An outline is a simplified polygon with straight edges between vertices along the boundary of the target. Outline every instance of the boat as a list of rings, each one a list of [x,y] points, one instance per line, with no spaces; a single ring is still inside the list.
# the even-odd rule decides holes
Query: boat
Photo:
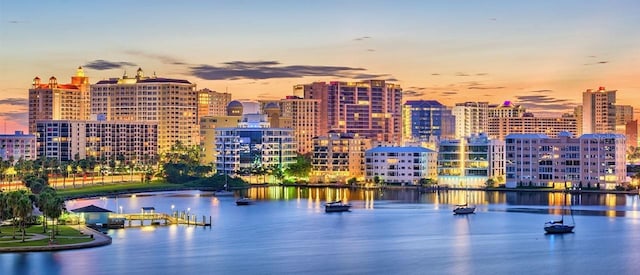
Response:
[[[569,210],[571,215],[572,223],[570,224],[566,224],[564,220],[564,214],[565,210],[566,209],[562,208],[562,216],[560,220],[555,220],[549,221],[544,224],[544,229],[547,234],[556,234],[573,233],[573,231],[575,227],[575,220],[574,220],[572,211],[571,206],[569,206]],[[566,192],[565,194],[565,206],[566,204]]]
[[[474,214],[476,207],[474,206],[469,206],[467,202],[469,201],[469,196],[468,185],[466,188],[466,201],[464,204],[460,204],[456,205],[453,211],[456,215],[470,214]]]
[[[224,190],[220,190],[214,191],[213,195],[219,197],[230,196],[234,196],[234,192],[230,191],[227,189],[227,185],[225,183],[225,188]]]
[[[352,204],[344,203],[341,201],[333,201],[335,202],[330,202],[325,204],[325,212],[348,212]]]
[[[253,200],[250,199],[246,197],[242,197],[244,198],[241,198],[237,200],[236,201],[236,205],[240,206],[243,205],[249,205],[253,203]]]
[[[465,203],[466,204],[462,204],[456,205],[456,206],[453,211],[455,215],[456,214],[474,214],[476,207],[474,206],[469,206],[469,205]]]

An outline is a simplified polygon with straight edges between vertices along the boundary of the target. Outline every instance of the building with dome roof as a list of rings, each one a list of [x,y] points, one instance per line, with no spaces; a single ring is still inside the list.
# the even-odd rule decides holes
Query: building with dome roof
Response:
[[[41,78],[36,76],[33,80],[31,88],[29,90],[29,133],[36,133],[36,127],[35,122],[38,120],[58,120],[62,119],[71,120],[85,120],[89,118],[90,112],[90,93],[89,78],[85,76],[84,71],[82,67],[78,67],[75,75],[71,77],[71,83],[64,84],[58,83],[57,78],[53,76],[49,77],[48,82],[42,82]]]

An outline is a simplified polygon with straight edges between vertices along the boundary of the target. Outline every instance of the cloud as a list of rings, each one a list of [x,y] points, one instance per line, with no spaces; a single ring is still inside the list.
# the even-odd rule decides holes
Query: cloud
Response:
[[[352,40],[358,41],[362,41],[367,39],[371,39],[371,37],[369,36],[361,36],[363,37],[358,37]]]
[[[529,91],[529,93],[550,93],[554,91],[552,90],[547,89],[543,89],[541,90],[537,90]]]
[[[279,97],[275,96],[272,93],[264,92],[257,95],[258,100],[259,99],[280,99]]]
[[[445,91],[440,94],[447,96],[453,95],[457,95],[459,93],[456,91]]]
[[[606,64],[610,62],[605,60],[604,61],[600,61],[592,63],[586,63],[582,65],[588,66],[593,65],[597,65]]]
[[[26,109],[26,106],[28,106],[28,98],[3,98],[5,99],[0,99],[0,105],[7,105],[23,107]]]
[[[250,79],[294,78],[314,76],[333,77],[361,79],[366,79],[384,77],[390,77],[390,74],[376,74],[366,73],[366,69],[362,68],[341,66],[292,65],[283,65],[279,62],[275,61],[257,61],[253,62],[239,61],[224,62],[219,66],[203,64],[190,66],[190,72],[194,75],[202,79],[209,80],[227,80]]]
[[[97,70],[107,70],[121,68],[127,66],[136,66],[136,64],[129,62],[115,62],[98,59],[100,60],[95,60],[83,65],[84,67]]]
[[[507,87],[501,86],[473,86],[471,87],[466,88],[469,89],[473,89],[484,90],[499,89],[503,89]]]
[[[162,62],[162,63],[176,65],[188,65],[187,63],[183,61],[178,58],[170,56],[159,54],[155,54],[142,51],[134,50],[125,50],[124,53],[129,55],[138,56],[142,56],[147,58],[156,59]]]
[[[368,52],[374,52],[377,50],[373,49],[367,49]]]
[[[398,82],[399,80],[395,78],[388,78],[386,79],[385,80],[385,81],[392,82]]]
[[[484,76],[488,75],[488,73],[476,73],[476,76]]]
[[[524,95],[520,96],[516,96],[517,101],[521,104],[528,108],[536,109],[540,110],[559,111],[573,108],[578,105],[566,99],[561,99],[552,97],[545,95]]]
[[[470,76],[470,75],[466,73],[459,72],[455,74],[455,76],[464,77]]]
[[[441,74],[437,73],[433,73],[430,75],[434,76],[438,76]]]
[[[419,97],[425,95],[425,94],[426,93],[413,90],[405,90],[402,92],[404,96],[411,97]]]
[[[7,111],[0,111],[0,116],[1,116],[8,120],[15,121],[28,121],[28,98],[5,98],[0,100],[0,105],[7,105],[11,106],[13,110]],[[5,110],[10,108],[1,108]]]

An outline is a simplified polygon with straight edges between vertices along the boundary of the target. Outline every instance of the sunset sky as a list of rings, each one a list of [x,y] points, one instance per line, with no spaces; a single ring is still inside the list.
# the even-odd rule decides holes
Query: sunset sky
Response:
[[[149,75],[187,79],[201,88],[230,92],[233,98],[276,99],[292,94],[292,85],[317,81],[365,79],[387,79],[400,84],[405,92],[405,99],[436,99],[448,105],[464,101],[488,101],[494,103],[510,100],[536,112],[559,112],[571,110],[579,101],[584,90],[601,86],[618,91],[618,104],[630,104],[640,111],[640,1],[372,1],[63,1],[2,0],[0,4],[0,115],[3,121],[1,133],[27,129],[27,98],[32,78],[56,76],[60,83],[68,83],[77,66],[83,66],[92,83],[105,78],[122,76],[125,69],[131,76],[139,66]]]

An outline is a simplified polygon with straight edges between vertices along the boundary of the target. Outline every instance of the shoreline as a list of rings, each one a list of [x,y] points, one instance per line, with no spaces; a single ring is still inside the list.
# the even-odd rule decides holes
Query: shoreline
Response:
[[[88,235],[90,234],[94,236],[93,241],[86,242],[82,243],[59,245],[35,246],[9,247],[0,248],[0,253],[7,253],[30,252],[43,252],[56,251],[69,250],[89,248],[98,247],[112,244],[112,239],[111,237],[96,230],[90,228],[84,225],[80,231],[81,232],[85,232],[84,235]]]
[[[579,194],[583,193],[598,194],[613,194],[640,195],[640,191],[636,190],[629,191],[607,190],[570,190],[543,188],[502,188],[498,187],[488,188],[470,188],[448,187],[427,187],[408,185],[410,186],[372,186],[336,184],[287,184],[280,185],[258,184],[253,184],[246,187],[229,188],[232,190],[240,190],[263,187],[291,187],[314,188],[341,188],[371,190],[371,189],[394,190],[417,190],[421,192],[430,192],[456,190],[485,191],[498,192],[537,192],[558,193],[567,192],[571,194]],[[218,189],[211,187],[195,187],[186,186],[177,188],[173,187],[167,188],[151,188],[131,189],[112,191],[99,192],[88,194],[65,196],[64,199],[67,200],[102,197],[111,197],[121,195],[140,193],[181,191],[191,191],[195,190],[204,191],[215,191]]]

